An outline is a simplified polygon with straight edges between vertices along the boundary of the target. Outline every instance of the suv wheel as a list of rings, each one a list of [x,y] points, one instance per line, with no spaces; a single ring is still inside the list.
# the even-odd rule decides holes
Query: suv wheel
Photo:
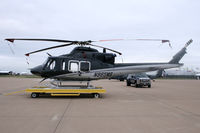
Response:
[[[128,80],[127,82],[127,86],[130,86],[131,84]]]
[[[134,86],[137,88],[140,86],[137,84]]]

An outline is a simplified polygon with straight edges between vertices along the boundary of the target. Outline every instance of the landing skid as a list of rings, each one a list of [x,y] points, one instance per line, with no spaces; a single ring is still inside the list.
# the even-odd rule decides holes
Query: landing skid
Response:
[[[84,87],[90,88],[94,88],[92,87],[94,86],[90,85],[90,81],[86,81],[87,83],[86,85],[63,85],[63,82],[67,82],[69,81],[65,81],[53,80],[54,81],[50,81],[51,86],[54,87],[64,87],[62,86],[69,87],[67,86],[72,87],[77,87],[75,86],[80,87],[86,88]],[[82,83],[81,81],[80,83]],[[77,82],[77,81],[76,80],[76,82]],[[85,81],[84,81],[84,82],[85,82]]]

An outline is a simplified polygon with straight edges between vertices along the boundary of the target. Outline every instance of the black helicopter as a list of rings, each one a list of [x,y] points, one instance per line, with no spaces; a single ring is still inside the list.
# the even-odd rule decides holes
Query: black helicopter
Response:
[[[71,41],[67,40],[49,39],[35,39],[13,38],[8,38],[7,41],[12,42],[16,40],[33,41],[47,41],[65,43],[65,44],[55,46],[42,49],[25,54],[27,57],[31,54],[51,49],[63,47],[73,45],[81,45],[76,47],[68,54],[57,56],[51,56],[49,53],[49,56],[43,64],[33,68],[29,71],[34,74],[40,76],[44,78],[43,80],[50,78],[50,79],[54,79],[60,81],[88,81],[100,79],[108,79],[114,76],[118,76],[127,74],[132,73],[136,73],[152,71],[163,69],[167,69],[172,68],[179,67],[183,65],[178,62],[158,63],[115,63],[116,54],[110,53],[106,53],[106,50],[109,50],[118,54],[121,55],[121,53],[117,51],[111,49],[96,45],[92,44],[92,43],[97,41]],[[93,46],[103,48],[103,52],[99,52],[99,51],[93,48],[86,46]],[[102,41],[117,41],[122,39],[116,40],[99,40]],[[169,42],[169,40],[162,40],[161,39],[162,43]],[[193,40],[189,40],[186,45],[189,45]],[[141,40],[143,39],[138,39]]]

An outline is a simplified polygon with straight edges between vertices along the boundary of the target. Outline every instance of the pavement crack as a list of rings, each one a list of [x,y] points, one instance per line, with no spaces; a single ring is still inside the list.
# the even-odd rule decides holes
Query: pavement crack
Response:
[[[60,124],[64,117],[64,116],[69,108],[70,105],[72,100],[70,98],[70,100],[65,109],[60,119],[55,128],[53,133],[57,133],[56,132]]]

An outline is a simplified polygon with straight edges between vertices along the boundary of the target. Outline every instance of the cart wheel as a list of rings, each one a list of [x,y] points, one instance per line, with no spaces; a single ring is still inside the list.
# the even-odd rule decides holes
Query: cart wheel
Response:
[[[93,94],[94,98],[100,98],[100,94],[99,93],[95,93]]]
[[[36,98],[40,95],[37,93],[32,93],[31,96],[32,98]]]

